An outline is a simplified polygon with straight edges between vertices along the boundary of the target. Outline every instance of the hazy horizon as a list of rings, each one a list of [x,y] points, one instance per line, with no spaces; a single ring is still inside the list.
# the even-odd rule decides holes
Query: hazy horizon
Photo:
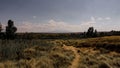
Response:
[[[0,0],[0,21],[3,26],[4,30],[7,23],[7,21],[10,19],[14,21],[15,25],[18,29],[18,32],[54,32],[52,33],[59,32],[57,33],[64,32],[82,32],[87,31],[88,28],[92,26],[93,27],[99,31],[107,31],[116,30],[120,30],[120,18],[120,13],[119,15],[120,9],[120,0]]]

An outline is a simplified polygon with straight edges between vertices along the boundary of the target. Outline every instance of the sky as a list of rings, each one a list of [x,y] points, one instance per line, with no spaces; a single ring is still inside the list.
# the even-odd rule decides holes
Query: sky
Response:
[[[5,30],[5,26],[7,26],[7,23],[9,19],[13,20],[14,21],[14,25],[18,28],[18,32],[81,32],[88,31],[86,30],[90,27],[93,27],[99,31],[107,31],[116,30],[120,30],[120,6],[120,0],[0,0],[0,21],[3,26],[4,31]]]

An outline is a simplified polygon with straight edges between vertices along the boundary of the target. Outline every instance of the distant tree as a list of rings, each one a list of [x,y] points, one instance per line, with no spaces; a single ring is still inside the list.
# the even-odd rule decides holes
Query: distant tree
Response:
[[[0,40],[3,36],[2,29],[2,24],[0,22]]]
[[[98,35],[98,33],[96,29],[94,31],[94,27],[89,27],[89,28],[86,34],[86,37],[97,37]]]
[[[109,34],[114,35],[120,35],[120,31],[117,31],[113,30],[109,32],[111,33]]]
[[[89,37],[93,37],[94,29],[93,27],[89,27],[89,28],[86,34],[88,38]]]
[[[2,24],[0,22],[0,34],[2,31]]]
[[[8,20],[8,26],[6,26],[6,35],[7,39],[14,39],[15,37],[15,33],[17,30],[18,29],[14,26],[14,22],[12,20]]]
[[[98,33],[96,29],[95,29],[94,33],[94,37],[97,37],[98,35]]]
[[[86,32],[84,32],[83,35],[83,37],[86,37]]]

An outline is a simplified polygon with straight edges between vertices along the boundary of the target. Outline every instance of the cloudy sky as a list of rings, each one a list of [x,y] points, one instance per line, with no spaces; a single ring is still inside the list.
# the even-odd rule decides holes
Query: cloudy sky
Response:
[[[80,32],[87,31],[88,27],[92,26],[98,30],[99,31],[105,31],[116,30],[120,30],[120,0],[0,0],[0,22],[2,23],[3,27],[4,28],[7,24],[8,19],[12,19],[15,23],[15,27],[16,25],[18,28],[18,32]]]

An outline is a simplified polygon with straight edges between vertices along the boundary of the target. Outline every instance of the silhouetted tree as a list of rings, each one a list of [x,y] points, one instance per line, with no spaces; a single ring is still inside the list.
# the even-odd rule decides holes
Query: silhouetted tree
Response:
[[[88,38],[89,37],[93,37],[94,29],[93,27],[89,27],[89,28],[86,34]]]
[[[89,27],[89,28],[86,34],[87,37],[97,37],[98,35],[98,33],[96,29],[95,28],[95,31],[93,27]]]
[[[98,33],[96,29],[95,29],[94,33],[94,37],[97,37],[98,35]]]
[[[0,40],[2,37],[2,31],[1,33],[2,29],[2,24],[0,22]]]
[[[83,35],[84,39],[86,36],[86,32],[84,32]]]
[[[15,37],[15,33],[17,30],[18,29],[14,26],[14,22],[12,20],[8,20],[8,26],[6,26],[6,35],[7,39],[14,39]]]
[[[2,30],[2,24],[0,22],[0,34]]]

